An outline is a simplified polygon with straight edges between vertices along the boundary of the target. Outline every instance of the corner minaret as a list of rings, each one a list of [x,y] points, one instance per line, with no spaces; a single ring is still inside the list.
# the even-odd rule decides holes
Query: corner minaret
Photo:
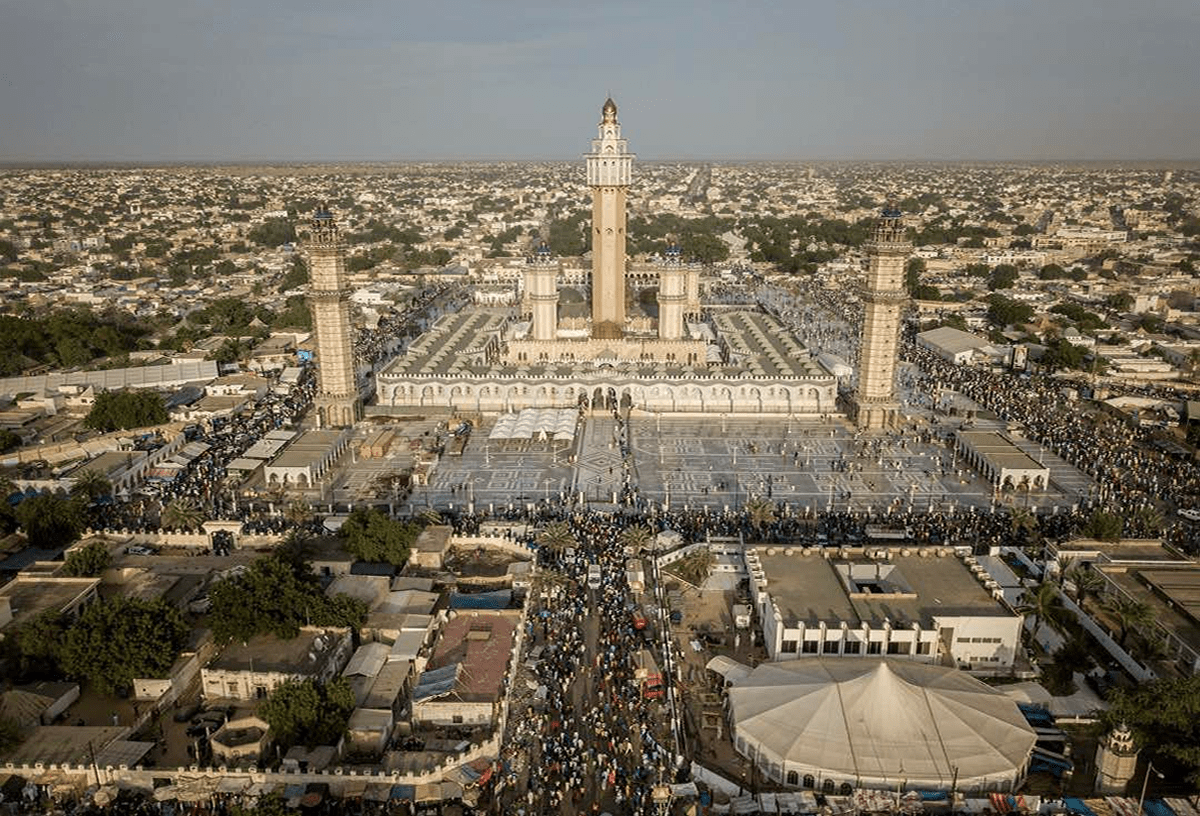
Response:
[[[592,285],[592,337],[605,339],[618,338],[624,335],[625,317],[626,197],[631,178],[633,155],[628,152],[627,141],[621,138],[616,105],[610,97],[604,104],[598,137],[592,141],[592,152],[585,155],[587,183],[593,190]]]
[[[865,430],[878,430],[895,425],[899,406],[895,398],[894,384],[901,312],[907,299],[903,285],[905,263],[913,248],[905,236],[901,213],[889,205],[883,211],[865,248],[869,256],[865,287],[863,291],[864,313],[858,372],[858,384],[853,405],[856,425]]]
[[[353,357],[353,343],[349,314],[350,289],[347,285],[345,270],[345,250],[334,218],[325,205],[321,203],[312,219],[310,236],[305,245],[309,261],[310,282],[309,297],[316,340],[318,390],[314,402],[322,427],[343,427],[353,425],[359,417],[359,404]]]

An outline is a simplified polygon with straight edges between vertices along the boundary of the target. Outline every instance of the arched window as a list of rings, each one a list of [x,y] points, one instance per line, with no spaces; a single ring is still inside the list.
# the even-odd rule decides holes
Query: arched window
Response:
[[[840,787],[840,794],[844,796],[848,796],[852,793],[853,789],[850,783],[843,783]]]
[[[799,777],[798,772],[794,771],[787,771],[786,784],[793,786],[799,785]]]
[[[811,789],[815,787],[815,777],[811,774],[806,774],[803,779],[803,787],[807,789]]]
[[[826,779],[823,784],[822,791],[826,794],[833,794],[835,790],[835,785],[834,781],[830,779]]]

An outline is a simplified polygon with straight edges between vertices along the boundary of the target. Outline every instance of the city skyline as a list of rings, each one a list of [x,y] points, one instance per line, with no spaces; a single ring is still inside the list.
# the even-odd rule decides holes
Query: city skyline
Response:
[[[1200,59],[1188,45],[1200,29],[1200,15],[1187,3],[1161,2],[1131,7],[1110,3],[1013,4],[969,11],[944,3],[733,8],[715,4],[613,4],[609,13],[542,2],[500,7],[477,3],[432,7],[362,6],[353,15],[315,4],[258,3],[251,7],[162,6],[126,0],[95,7],[77,3],[38,4],[9,0],[0,45],[2,161],[7,163],[573,160],[587,147],[567,123],[595,117],[596,105],[609,93],[638,125],[639,152],[646,160],[1189,161],[1200,159],[1200,92],[1189,79],[1200,72]]]

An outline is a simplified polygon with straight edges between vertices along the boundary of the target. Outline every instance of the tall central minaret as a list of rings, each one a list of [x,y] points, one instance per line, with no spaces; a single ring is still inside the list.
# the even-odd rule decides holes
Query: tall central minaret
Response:
[[[598,137],[592,141],[592,152],[585,155],[587,183],[593,190],[592,287],[592,337],[610,339],[623,336],[625,323],[626,203],[627,190],[631,180],[633,154],[628,152],[627,141],[621,137],[615,102],[610,98],[604,103]]]
[[[353,425],[359,417],[359,405],[353,355],[353,340],[349,316],[349,294],[345,269],[345,250],[334,217],[323,203],[315,212],[311,225],[311,234],[305,246],[309,258],[310,284],[309,296],[316,339],[318,390],[314,401],[321,424],[327,427],[343,427]]]
[[[903,284],[905,263],[912,250],[912,245],[906,238],[901,213],[889,205],[876,223],[872,236],[865,246],[869,257],[866,281],[863,293],[864,313],[859,362],[858,383],[854,406],[856,424],[862,429],[875,430],[894,425],[899,407],[894,391],[901,311],[907,299]]]

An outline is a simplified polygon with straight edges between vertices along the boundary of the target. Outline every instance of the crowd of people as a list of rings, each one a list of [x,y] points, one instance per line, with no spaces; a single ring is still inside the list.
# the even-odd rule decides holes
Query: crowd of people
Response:
[[[501,812],[523,814],[616,812],[624,814],[650,813],[652,788],[671,777],[673,767],[667,700],[645,697],[632,657],[649,644],[649,630],[636,630],[630,610],[636,599],[626,580],[625,555],[618,537],[627,520],[606,514],[584,513],[563,516],[575,539],[574,547],[541,548],[538,562],[550,579],[544,581],[526,627],[530,649],[541,654],[532,672],[539,689],[523,710],[511,710],[505,751],[510,772],[492,794],[502,803]],[[589,566],[600,566],[599,582],[588,582]],[[510,761],[523,754],[523,764]]]

